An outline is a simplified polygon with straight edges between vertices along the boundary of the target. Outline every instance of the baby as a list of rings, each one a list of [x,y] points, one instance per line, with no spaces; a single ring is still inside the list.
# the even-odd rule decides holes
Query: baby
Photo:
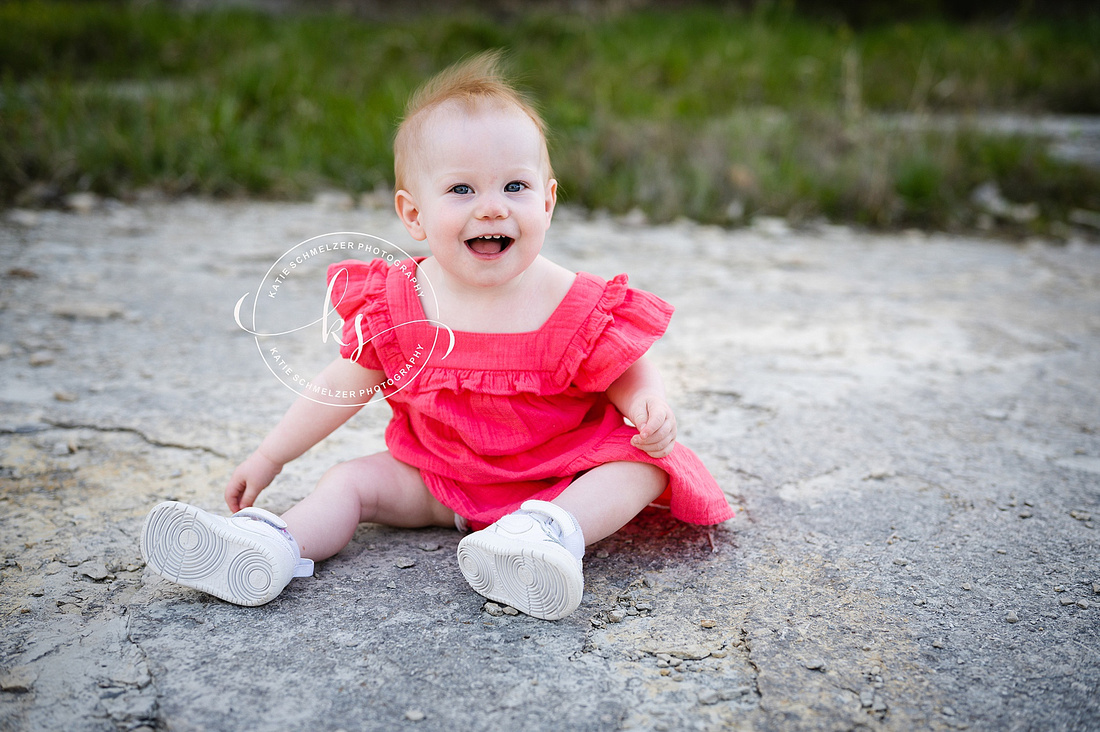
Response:
[[[643,354],[665,331],[673,308],[650,293],[630,288],[624,274],[607,281],[590,274],[570,272],[540,255],[558,195],[539,113],[498,73],[498,54],[487,53],[450,68],[413,95],[395,139],[396,211],[412,238],[426,242],[432,256],[400,263],[348,261],[329,267],[332,304],[344,322],[341,354],[312,383],[336,393],[382,392],[393,411],[386,433],[387,450],[337,465],[325,473],[311,494],[280,517],[252,505],[284,466],[330,434],[358,410],[355,404],[326,404],[301,397],[231,477],[224,495],[233,517],[223,518],[180,503],[163,503],[151,511],[142,530],[141,549],[150,569],[175,582],[241,605],[259,605],[274,599],[294,577],[312,575],[313,562],[331,557],[347,545],[362,521],[402,527],[453,526],[468,532],[458,544],[458,567],[476,592],[538,618],[559,619],[573,612],[582,600],[584,547],[615,532],[652,502],[665,503],[679,520],[715,524],[733,516],[721,490],[694,453],[676,442],[676,422],[657,372]],[[420,351],[443,332],[440,322],[455,336],[451,350]],[[436,298],[421,298],[408,273],[432,284]],[[394,376],[411,362],[415,373],[398,382]]]

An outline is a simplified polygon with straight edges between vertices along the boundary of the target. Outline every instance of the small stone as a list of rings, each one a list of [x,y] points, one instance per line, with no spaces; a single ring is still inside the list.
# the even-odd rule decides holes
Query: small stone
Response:
[[[54,355],[47,351],[37,351],[29,355],[28,362],[30,366],[35,367],[45,366],[54,363]]]
[[[1082,599],[1078,599],[1076,602],[1077,607],[1081,609],[1088,609],[1090,605],[1086,600]]]
[[[1092,589],[1095,595],[1096,594],[1100,594],[1100,583],[1093,583],[1092,585]]]
[[[624,612],[618,609],[613,609],[607,613],[608,618],[608,622],[613,623],[621,623],[625,619],[626,615]]]
[[[31,691],[38,675],[28,667],[22,666],[9,669],[0,676],[0,690],[12,693],[26,693]]]
[[[511,616],[517,616],[520,612],[515,608],[507,605],[503,607],[503,614]]]
[[[720,699],[718,692],[711,690],[705,690],[699,693],[698,698],[699,703],[703,705],[715,705]]]
[[[961,588],[965,591],[971,591],[972,587],[970,583],[963,583]]]
[[[89,192],[77,192],[69,195],[64,198],[65,205],[70,209],[80,214],[87,214],[92,212],[99,204],[100,199],[95,193]]]
[[[1033,514],[1031,510],[1025,509],[1017,513],[1019,518],[1024,519],[1030,518]]]
[[[717,622],[711,619],[705,619],[700,622],[700,626],[705,629],[709,629],[717,627]]]
[[[943,715],[948,716],[955,716],[955,711],[952,707],[948,706],[944,706],[942,710]]]
[[[605,550],[597,550],[595,557],[601,559],[605,559],[609,557],[610,553]]]
[[[711,653],[711,657],[720,659],[727,657],[727,652],[723,650],[716,650]]]
[[[670,669],[666,667],[665,668],[661,668],[659,672],[661,676],[669,676],[671,673],[671,669]]]
[[[397,586],[395,582],[391,580],[386,583],[386,587],[389,589],[396,589]]]
[[[1075,604],[1076,600],[1072,597],[1063,597],[1059,599],[1061,606],[1067,606]]]
[[[415,566],[416,562],[412,559],[407,557],[400,557],[395,560],[395,567],[402,569],[406,569]]]
[[[423,551],[427,552],[431,552],[438,551],[441,547],[440,543],[432,542],[426,542],[419,544],[419,548]]]
[[[932,642],[932,645],[934,648],[941,649],[945,647],[943,641],[937,639]]]
[[[496,617],[502,616],[504,612],[502,606],[494,602],[486,602],[483,607],[483,610],[490,615]]]
[[[1059,593],[1065,592],[1065,587],[1061,585],[1059,585],[1054,587],[1054,592]]]
[[[11,344],[7,343],[0,343],[0,360],[9,358],[14,355],[15,349]]]
[[[860,703],[863,708],[870,708],[874,702],[875,692],[873,688],[865,688],[859,692]]]
[[[78,570],[80,574],[89,578],[97,581],[105,579],[110,576],[106,568],[103,563],[97,562],[84,565]]]
[[[75,392],[63,390],[54,391],[54,400],[61,402],[77,402],[78,396]]]
[[[906,559],[902,558],[895,558],[893,561],[894,564],[898,566],[905,566],[910,562]]]
[[[998,554],[1003,555],[1007,554],[1007,551],[1004,549],[997,549],[996,552]]]
[[[1019,620],[1017,613],[1014,611],[1009,611],[1005,616],[1004,620],[1008,623],[1013,624],[1018,622]]]
[[[405,718],[410,721],[417,722],[424,720],[426,717],[425,713],[419,710],[415,709],[411,709],[405,712]]]
[[[825,670],[825,661],[822,659],[812,659],[805,662],[804,667],[810,670],[823,671]]]
[[[644,601],[640,601],[634,604],[634,608],[639,612],[645,612],[653,610],[653,606],[650,602]]]
[[[53,316],[76,320],[89,320],[100,321],[120,317],[126,313],[121,305],[114,303],[102,303],[75,301],[62,303],[52,307],[51,312]]]

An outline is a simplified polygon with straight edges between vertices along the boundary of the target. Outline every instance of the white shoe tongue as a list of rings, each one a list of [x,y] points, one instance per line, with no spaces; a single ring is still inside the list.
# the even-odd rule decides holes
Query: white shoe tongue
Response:
[[[495,254],[502,251],[502,240],[495,240],[478,238],[471,241],[470,246],[475,252],[483,254]]]

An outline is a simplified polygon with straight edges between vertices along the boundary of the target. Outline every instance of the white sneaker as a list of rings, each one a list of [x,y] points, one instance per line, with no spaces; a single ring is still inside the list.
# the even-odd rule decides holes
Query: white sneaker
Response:
[[[228,519],[179,502],[164,502],[155,507],[146,518],[140,538],[141,552],[148,568],[172,582],[202,591],[238,605],[255,606],[266,603],[278,596],[293,577],[313,575],[313,561],[301,558],[297,544],[286,529],[286,523],[270,512],[256,508],[244,509]]]
[[[468,535],[460,541],[457,552],[460,570],[473,589],[488,599],[505,603],[527,614],[541,619],[554,620],[567,616],[579,606],[583,591],[582,559],[584,552],[584,541],[580,527],[570,513],[552,503],[531,500],[523,503],[520,510],[503,517],[485,529]]]

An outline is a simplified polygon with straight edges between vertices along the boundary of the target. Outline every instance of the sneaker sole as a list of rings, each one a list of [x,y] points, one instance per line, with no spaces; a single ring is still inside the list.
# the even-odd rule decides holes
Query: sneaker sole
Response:
[[[198,590],[238,605],[257,606],[273,600],[289,582],[290,577],[279,576],[279,563],[273,552],[261,542],[241,535],[223,521],[194,507],[176,502],[167,502],[159,505],[150,512],[143,526],[140,542],[141,551],[147,566],[157,574],[175,583]]]
[[[498,535],[482,536],[482,532],[475,532],[462,539],[457,551],[459,567],[467,581],[474,590],[488,599],[504,603],[536,618],[555,621],[570,614],[579,606],[583,591],[583,579],[572,556],[567,557],[557,552],[543,550],[527,541],[517,541]]]

